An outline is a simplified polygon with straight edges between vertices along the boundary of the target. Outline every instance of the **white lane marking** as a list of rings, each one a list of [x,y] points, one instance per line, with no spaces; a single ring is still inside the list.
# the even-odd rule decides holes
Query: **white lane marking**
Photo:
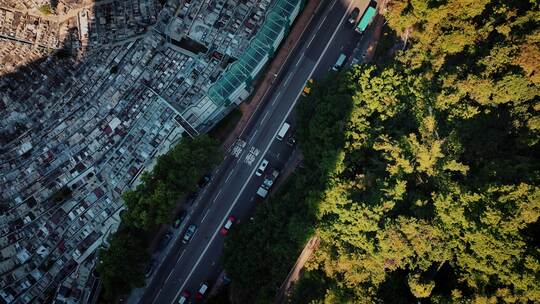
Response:
[[[186,251],[185,248],[177,260],[176,264],[177,263],[182,259],[182,258]]]
[[[316,36],[317,35],[313,35],[308,44],[307,48],[308,48],[312,45],[311,44],[315,38]]]
[[[237,203],[240,197],[247,186],[251,178],[248,178],[238,193],[233,202],[225,214],[227,215],[222,219],[220,224],[210,239],[194,265],[191,269],[175,296],[172,303],[175,303],[175,301],[187,283],[189,279],[193,274],[208,250],[217,235],[227,219],[230,213]],[[341,26],[341,25],[348,14],[347,13],[354,2],[350,2],[347,8],[345,16],[343,15],[338,25],[334,31],[330,39],[326,45],[321,55],[313,66],[309,74],[309,78],[326,53],[331,43]],[[280,126],[284,123],[292,111],[298,100],[298,98],[301,94],[302,90],[300,90],[297,95],[291,106],[288,110],[282,121],[279,125]],[[261,157],[265,155],[268,151],[273,142],[273,139],[267,145]],[[249,175],[249,176],[252,177],[256,169],[255,165]],[[275,138],[280,129],[278,128],[272,138]]]
[[[261,120],[260,123],[262,125],[268,115],[269,112],[267,111]]]
[[[222,189],[219,189],[218,193],[216,194],[216,198],[218,198],[222,191]]]
[[[301,55],[300,56],[295,65],[295,72],[296,70],[296,69],[298,66],[302,61],[303,60],[305,51],[302,51]]]
[[[229,180],[233,172],[231,170],[227,177],[225,181],[226,184]]]
[[[256,134],[258,133],[258,129],[256,129],[251,138],[249,142],[248,141],[249,146],[253,140],[254,139]]]
[[[292,76],[292,73],[290,73],[286,79],[284,85],[286,86],[287,85],[289,81]]]
[[[166,277],[165,283],[169,280],[172,275],[174,271],[171,271],[167,278]]]
[[[152,304],[154,304],[159,297],[159,295],[161,292],[163,288],[162,286],[158,292],[158,293],[155,298],[152,302]],[[172,274],[172,271],[171,272]]]
[[[205,213],[203,217],[204,218],[202,218],[200,223],[202,224],[206,218],[209,213],[211,209],[208,209]]]

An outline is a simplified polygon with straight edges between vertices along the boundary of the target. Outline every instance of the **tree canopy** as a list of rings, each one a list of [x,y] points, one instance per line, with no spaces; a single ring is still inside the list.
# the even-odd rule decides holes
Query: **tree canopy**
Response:
[[[291,204],[304,211],[291,213],[312,222],[322,244],[306,266],[306,272],[291,300],[302,303],[406,303],[421,301],[437,303],[474,302],[478,303],[499,302],[513,303],[540,302],[540,223],[540,158],[539,144],[540,112],[539,53],[540,48],[539,5],[536,1],[451,0],[447,1],[389,0],[386,16],[388,23],[399,35],[407,36],[412,45],[386,66],[360,65],[314,86],[312,93],[299,104],[299,144],[305,157],[305,171],[298,174],[307,182],[290,188],[283,195],[297,198]],[[245,258],[225,266],[237,278],[261,264],[248,259],[253,250],[240,250],[234,254]],[[243,234],[244,248],[260,248],[293,244],[287,239],[269,240],[254,234]],[[247,280],[243,289],[251,292],[261,286],[279,286],[286,274],[280,278],[270,277],[252,288]],[[295,260],[274,254],[266,257],[264,264],[273,265],[287,260],[289,268]],[[261,220],[267,230],[282,231],[284,226],[269,217]],[[306,239],[307,229],[300,233],[289,228],[288,233],[295,240]],[[299,252],[297,246],[285,253]]]
[[[195,189],[199,178],[210,171],[220,160],[222,156],[218,142],[205,135],[192,139],[184,139],[165,154],[159,157],[155,166],[152,171],[144,172],[141,176],[141,183],[134,189],[125,191],[122,196],[127,209],[121,215],[122,220],[121,227],[110,239],[110,247],[100,250],[97,270],[101,277],[107,299],[113,299],[119,295],[129,292],[132,288],[144,285],[144,270],[149,261],[150,255],[148,251],[152,238],[160,224],[167,224],[173,220],[174,212],[180,199]]]

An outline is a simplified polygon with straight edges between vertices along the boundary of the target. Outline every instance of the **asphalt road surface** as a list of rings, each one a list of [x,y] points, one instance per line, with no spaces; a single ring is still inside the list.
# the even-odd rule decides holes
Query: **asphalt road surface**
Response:
[[[322,79],[332,67],[341,53],[349,55],[361,38],[347,21],[348,15],[354,6],[360,7],[362,12],[368,4],[368,0],[328,0],[318,9],[296,47],[277,77],[272,87],[248,124],[240,139],[243,143],[243,148],[230,149],[236,153],[229,153],[217,169],[211,182],[199,196],[194,205],[188,221],[177,230],[169,252],[165,257],[141,297],[130,297],[129,302],[150,303],[176,303],[183,289],[190,291],[193,297],[202,282],[213,284],[222,268],[219,262],[225,237],[218,233],[229,215],[234,215],[240,222],[247,221],[259,199],[256,195],[256,191],[264,178],[253,175],[263,157],[269,161],[266,174],[274,168],[281,170],[294,149],[286,144],[286,140],[280,141],[274,138],[283,122],[294,120],[289,116],[301,93],[308,78]],[[182,233],[187,225],[192,223],[198,226],[196,233],[187,245],[181,242]],[[288,132],[287,137],[294,133],[294,127]]]

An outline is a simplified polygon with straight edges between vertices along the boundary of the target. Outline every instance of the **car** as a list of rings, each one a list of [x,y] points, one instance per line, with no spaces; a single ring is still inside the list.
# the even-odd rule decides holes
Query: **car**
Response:
[[[260,164],[258,168],[255,173],[256,176],[262,176],[269,162],[267,161],[269,160],[263,159]]]
[[[288,145],[292,147],[293,146],[296,144],[296,138],[294,136],[290,136],[287,142]]]
[[[353,25],[355,24],[360,12],[359,8],[357,7],[355,7],[352,11],[349,17],[348,22]]]
[[[236,220],[237,219],[233,216],[229,216],[223,227],[221,228],[220,232],[222,235],[226,235],[233,224]]]
[[[192,224],[186,229],[186,231],[184,234],[182,241],[182,243],[187,244],[191,239],[195,233],[196,229],[197,229],[196,225]]]
[[[172,237],[172,233],[170,232],[168,232],[162,236],[158,244],[158,250],[160,251],[164,249],[168,244],[170,241]]]
[[[206,174],[199,180],[198,184],[199,188],[202,188],[206,186],[210,181],[212,177],[212,175],[210,174]]]
[[[183,304],[188,302],[190,297],[191,297],[191,293],[188,290],[184,290],[181,294],[181,295],[178,301],[178,304]]]
[[[187,205],[192,205],[194,201],[195,201],[199,194],[198,192],[194,191],[195,192],[191,192],[187,197],[185,203]]]
[[[187,215],[187,213],[184,209],[183,211],[181,211],[173,224],[173,226],[175,229],[179,228],[181,224],[185,219]]]
[[[199,300],[202,300],[204,297],[209,288],[209,284],[207,282],[203,282],[200,286],[196,294],[196,298]]]
[[[155,259],[151,259],[150,263],[147,266],[145,270],[145,278],[150,278],[153,273],[157,265],[157,261]]]
[[[311,91],[311,86],[312,86],[314,81],[312,80],[314,79],[309,79],[306,84],[303,90],[302,95],[303,96],[307,96]]]

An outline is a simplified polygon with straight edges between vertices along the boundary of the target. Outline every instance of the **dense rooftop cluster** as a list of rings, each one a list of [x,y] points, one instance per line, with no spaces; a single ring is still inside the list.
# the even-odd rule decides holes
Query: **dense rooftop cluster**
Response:
[[[119,225],[119,214],[123,208],[119,195],[134,184],[142,171],[151,167],[156,156],[165,152],[186,133],[195,134],[213,121],[213,117],[226,111],[227,107],[213,103],[205,94],[207,89],[243,51],[263,20],[271,0],[251,0],[173,1],[163,4],[150,0],[113,0],[94,4],[79,1],[61,2],[65,10],[46,16],[33,9],[42,2],[28,2],[24,8],[6,0],[0,3],[0,145],[0,287],[0,303],[56,302],[65,303],[84,300],[90,295],[93,282],[92,270],[96,260],[96,249],[107,244],[106,239]]]

